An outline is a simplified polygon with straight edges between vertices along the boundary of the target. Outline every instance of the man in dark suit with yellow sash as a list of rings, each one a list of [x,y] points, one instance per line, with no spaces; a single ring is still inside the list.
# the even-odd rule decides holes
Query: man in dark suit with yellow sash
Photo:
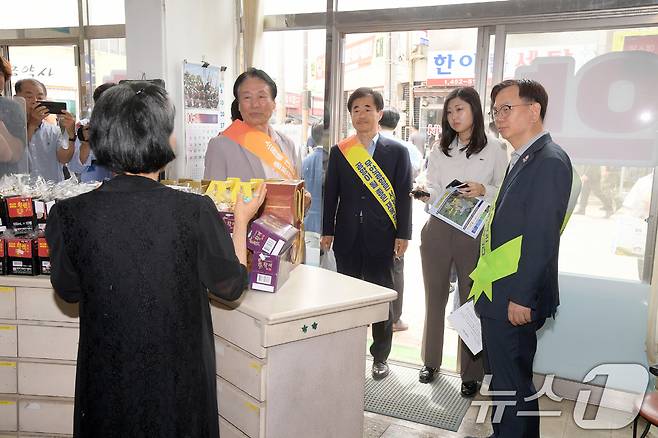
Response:
[[[507,172],[482,235],[480,258],[471,276],[474,281],[470,296],[476,297],[475,308],[481,319],[486,374],[490,374],[494,406],[492,414],[494,438],[539,438],[539,409],[532,380],[534,358],[537,346],[537,332],[548,317],[554,317],[559,302],[558,285],[558,259],[560,234],[566,219],[573,179],[570,158],[542,127],[549,99],[542,85],[533,80],[505,80],[493,88],[491,95],[493,117],[498,131],[514,148]],[[499,410],[503,411],[500,423],[494,420],[501,415]]]
[[[321,247],[327,251],[333,243],[338,272],[393,289],[392,270],[394,257],[401,257],[406,251],[411,234],[411,200],[409,196],[412,172],[408,150],[395,140],[378,136],[378,123],[382,116],[383,99],[380,93],[368,88],[359,88],[350,95],[347,105],[356,134],[333,146],[330,152],[325,188]],[[374,359],[372,372],[374,379],[382,379],[390,373],[386,362],[391,349],[392,335],[392,320],[390,310],[388,320],[372,324],[373,342],[370,351]]]

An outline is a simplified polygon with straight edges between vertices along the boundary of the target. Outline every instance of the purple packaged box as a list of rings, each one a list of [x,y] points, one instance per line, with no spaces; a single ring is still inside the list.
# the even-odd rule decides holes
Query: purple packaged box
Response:
[[[279,255],[284,253],[293,243],[298,234],[298,229],[270,215],[263,215],[251,223],[247,239],[247,248],[255,252],[262,252],[273,255]]]
[[[234,228],[234,213],[232,212],[222,211],[218,211],[219,215],[225,224],[230,234],[231,233],[232,235]]]
[[[292,247],[290,247],[282,254],[278,256],[273,255],[261,252],[256,252],[252,254],[251,267],[251,271],[266,274],[277,274],[284,263],[288,263],[292,264]]]
[[[250,273],[250,289],[268,292],[277,292],[289,277],[290,273],[295,266],[292,261],[292,251],[289,247],[281,256],[275,256],[263,253],[254,253],[252,260],[252,270]]]

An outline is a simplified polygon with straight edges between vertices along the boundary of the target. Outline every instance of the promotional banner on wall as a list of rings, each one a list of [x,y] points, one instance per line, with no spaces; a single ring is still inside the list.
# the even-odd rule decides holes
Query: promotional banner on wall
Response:
[[[185,115],[184,122],[186,149],[186,173],[189,178],[198,179],[203,178],[205,153],[210,139],[218,135],[227,126],[224,105],[224,89],[223,76],[219,67],[183,62],[183,87]]]

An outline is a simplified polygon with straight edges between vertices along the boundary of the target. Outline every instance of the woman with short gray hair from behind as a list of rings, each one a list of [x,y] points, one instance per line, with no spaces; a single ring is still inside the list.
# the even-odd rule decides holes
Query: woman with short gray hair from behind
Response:
[[[228,301],[239,299],[247,284],[246,257],[246,225],[262,203],[265,193],[264,187],[248,202],[240,196],[236,204],[233,241],[209,197],[174,190],[158,183],[157,174],[175,158],[173,129],[175,111],[164,89],[145,81],[113,86],[101,96],[91,115],[90,146],[100,164],[118,174],[94,191],[56,203],[48,219],[46,236],[51,253],[51,282],[57,294],[67,301],[80,303],[80,332],[77,365],[74,418],[74,437],[217,437],[219,433],[213,332],[207,292]]]

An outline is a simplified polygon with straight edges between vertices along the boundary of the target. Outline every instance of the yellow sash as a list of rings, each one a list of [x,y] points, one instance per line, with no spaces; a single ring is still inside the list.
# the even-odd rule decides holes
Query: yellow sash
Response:
[[[258,157],[273,169],[284,179],[297,179],[298,177],[295,169],[288,157],[284,154],[279,146],[275,143],[271,137],[239,120],[235,120],[222,134],[234,141]]]
[[[385,174],[374,160],[368,153],[366,148],[361,144],[356,136],[352,136],[337,144],[340,150],[357,175],[377,200],[390,218],[395,228],[397,228],[396,211],[395,205],[396,197],[395,192],[392,185]]]

